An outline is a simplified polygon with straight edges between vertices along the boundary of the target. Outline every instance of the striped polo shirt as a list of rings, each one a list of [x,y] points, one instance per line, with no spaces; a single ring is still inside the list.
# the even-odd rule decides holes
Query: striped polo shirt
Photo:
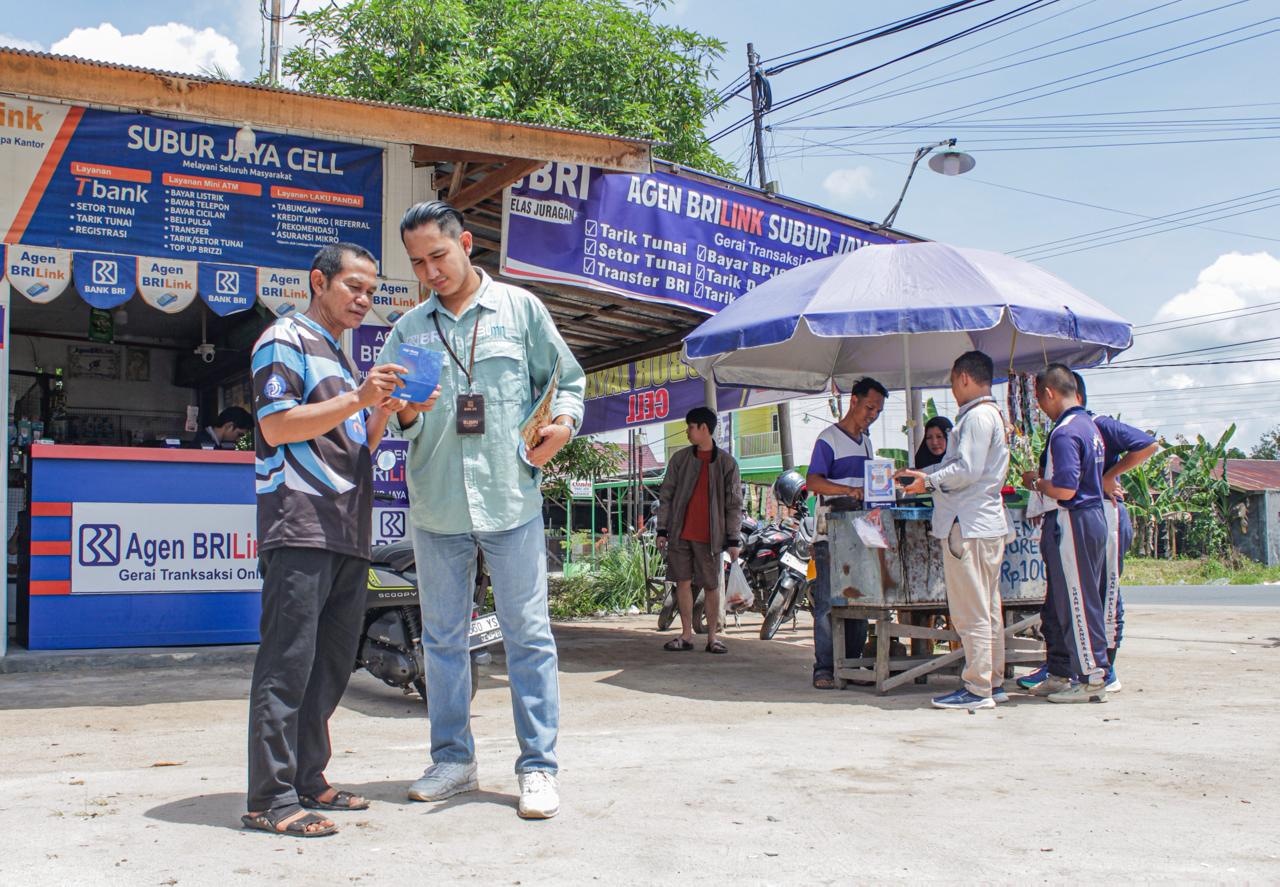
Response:
[[[359,411],[328,432],[310,440],[273,447],[266,442],[259,426],[266,416],[306,404],[320,403],[357,388],[355,369],[333,336],[304,314],[278,319],[265,331],[254,346],[251,363],[255,414],[257,520],[259,548],[298,547],[318,548],[362,558],[370,557],[372,512],[372,462],[367,444],[365,411]]]

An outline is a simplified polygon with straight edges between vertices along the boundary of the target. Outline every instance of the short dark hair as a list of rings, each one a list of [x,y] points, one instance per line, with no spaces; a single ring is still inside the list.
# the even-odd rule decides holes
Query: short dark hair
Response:
[[[406,232],[412,231],[427,224],[435,224],[444,235],[457,239],[464,231],[464,217],[462,213],[447,202],[437,200],[415,204],[406,211],[400,223],[400,231],[402,242]]]
[[[353,255],[360,259],[366,259],[377,267],[377,260],[369,250],[362,246],[348,242],[341,242],[323,246],[314,256],[311,266],[311,271],[320,270],[326,282],[331,281],[335,275],[340,272],[348,255]],[[315,295],[314,286],[311,286],[311,294]],[[310,284],[310,273],[307,278]]]
[[[252,429],[254,425],[252,415],[245,409],[238,406],[232,406],[224,409],[217,416],[214,423],[214,427],[220,427],[231,421],[237,429]]]
[[[860,398],[872,391],[878,391],[886,400],[889,395],[887,388],[880,382],[870,377],[863,377],[854,384],[850,392],[851,396]]]
[[[1070,397],[1077,394],[1076,383],[1070,368],[1060,363],[1051,363],[1036,376],[1036,390],[1050,389],[1065,397]]]
[[[1077,390],[1077,394],[1082,406],[1087,406],[1087,395],[1085,382],[1080,373],[1073,371],[1072,375],[1076,384]]]
[[[706,406],[692,408],[686,415],[686,425],[704,425],[710,432],[714,432],[718,422],[717,414]]]
[[[953,364],[953,372],[962,373],[968,376],[976,383],[980,385],[990,385],[994,376],[994,365],[992,359],[982,351],[972,350],[959,356]]]

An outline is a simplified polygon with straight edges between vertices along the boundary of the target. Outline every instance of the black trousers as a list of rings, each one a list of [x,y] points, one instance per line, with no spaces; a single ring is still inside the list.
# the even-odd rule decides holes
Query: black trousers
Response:
[[[332,755],[327,725],[344,692],[353,669],[366,601],[368,560],[318,549],[285,547],[262,552],[260,559],[263,581],[260,641],[251,684],[248,741],[248,811],[259,812],[296,804],[298,794],[318,795],[328,787],[323,773]]]

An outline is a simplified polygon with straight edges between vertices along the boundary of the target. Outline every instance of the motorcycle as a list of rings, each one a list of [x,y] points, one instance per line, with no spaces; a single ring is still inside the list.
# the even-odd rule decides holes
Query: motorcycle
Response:
[[[770,640],[782,624],[795,618],[797,611],[811,601],[811,586],[813,579],[811,571],[812,546],[815,533],[815,521],[801,502],[794,519],[794,530],[790,542],[778,558],[778,573],[777,580],[765,604],[765,615],[760,634],[762,640]]]
[[[422,644],[422,620],[419,603],[414,551],[411,542],[405,540],[373,547],[368,577],[365,617],[353,671],[363,668],[389,686],[395,687],[407,694],[416,691],[425,705],[427,701],[426,674]],[[478,557],[469,640],[471,659],[471,694],[473,699],[477,691],[480,659],[487,655],[486,648],[502,643],[502,635],[495,612],[484,612],[490,585],[482,556]]]

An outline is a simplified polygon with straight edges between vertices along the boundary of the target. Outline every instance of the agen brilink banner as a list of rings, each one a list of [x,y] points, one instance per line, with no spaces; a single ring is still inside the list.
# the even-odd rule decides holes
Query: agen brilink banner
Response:
[[[584,166],[551,163],[513,184],[504,194],[502,273],[511,278],[581,285],[646,301],[673,303],[712,315],[771,276],[810,261],[853,250],[868,244],[895,242],[899,240],[739,191],[667,173],[615,174]]]

